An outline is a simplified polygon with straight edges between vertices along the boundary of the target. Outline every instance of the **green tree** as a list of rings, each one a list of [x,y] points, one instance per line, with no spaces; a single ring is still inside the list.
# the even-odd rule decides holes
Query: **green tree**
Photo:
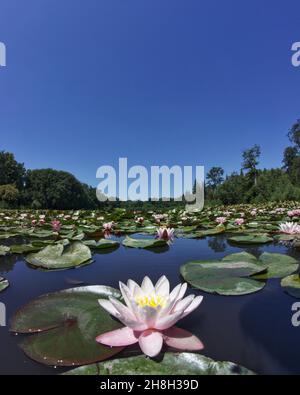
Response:
[[[9,185],[0,185],[0,206],[3,207],[10,207],[14,206],[18,203],[19,195],[19,191],[16,187],[16,186],[12,184],[7,184]]]
[[[294,143],[298,150],[300,149],[300,120],[299,118],[291,128],[289,131],[288,136],[291,142]]]
[[[50,169],[42,169],[38,170],[28,170],[25,179],[24,201],[33,208],[58,209],[70,209],[89,208],[90,201],[89,196],[90,191],[71,174],[67,172]]]
[[[223,179],[224,171],[221,167],[212,167],[209,171],[206,176],[208,186],[212,187],[214,189],[223,182],[224,178]]]
[[[297,156],[298,152],[298,150],[296,146],[292,147],[287,147],[284,151],[283,165],[283,169],[289,174],[290,174],[292,170],[293,164]]]
[[[14,155],[11,153],[3,151],[0,151],[0,185],[4,185],[15,184],[18,189],[21,189],[23,186],[25,171],[24,165],[16,161]]]
[[[261,152],[260,146],[256,144],[251,148],[243,151],[242,156],[243,158],[242,169],[247,170],[248,172],[249,177],[253,180],[255,185],[257,184],[257,175],[258,171],[257,170],[257,166],[259,163],[259,159]]]

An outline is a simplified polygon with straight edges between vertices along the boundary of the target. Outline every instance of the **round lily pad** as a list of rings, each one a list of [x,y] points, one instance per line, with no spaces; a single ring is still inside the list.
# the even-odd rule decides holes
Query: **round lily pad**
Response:
[[[253,375],[254,373],[247,369],[231,362],[223,362],[215,361],[205,356],[192,353],[165,353],[162,361],[157,362],[144,356],[139,356],[120,359],[114,359],[114,360],[86,366],[82,366],[65,373],[63,375]]]
[[[87,240],[83,242],[85,245],[93,249],[114,249],[119,247],[119,242],[113,240],[105,239],[100,239],[99,241],[93,240]]]
[[[10,331],[18,333],[31,334],[21,342],[20,346],[27,356],[38,362],[48,365],[70,366],[88,364],[104,360],[120,352],[123,347],[108,347],[101,345],[95,341],[97,335],[120,328],[122,325],[111,317],[103,308],[99,306],[98,300],[112,296],[120,299],[120,293],[115,289],[104,286],[88,286],[69,289],[41,296],[23,307],[15,314],[12,320]]]
[[[76,267],[89,261],[90,261],[92,255],[90,250],[87,246],[80,242],[74,242],[66,247],[61,243],[50,245],[46,247],[40,251],[36,253],[32,253],[26,256],[25,259],[30,264],[39,268],[48,269],[64,269]]]
[[[257,263],[263,267],[268,268],[266,272],[254,276],[254,278],[258,279],[281,278],[293,273],[300,267],[297,260],[287,255],[274,253],[270,253],[264,252],[259,258]]]
[[[264,234],[258,235],[252,234],[250,235],[243,235],[231,237],[227,240],[230,242],[238,244],[264,244],[269,243],[273,241],[273,238],[270,237]]]
[[[163,247],[167,245],[167,243],[165,240],[157,239],[146,239],[148,238],[140,239],[135,239],[128,236],[123,240],[122,244],[127,247],[136,248],[141,248],[148,249],[160,247]]]
[[[0,292],[6,289],[9,285],[9,281],[4,278],[0,277]]]
[[[192,261],[181,266],[180,270],[181,274],[186,281],[194,287],[209,293],[215,293],[221,295],[244,295],[259,291],[265,286],[265,283],[254,280],[250,276],[266,271],[265,269],[252,262],[240,261]]]
[[[21,244],[17,245],[11,245],[10,248],[11,253],[18,254],[22,254],[30,252],[39,251],[40,249],[40,247],[32,245],[33,244]]]
[[[2,245],[0,245],[0,256],[4,256],[10,253],[10,247]]]
[[[295,274],[286,277],[281,280],[281,285],[284,291],[290,295],[296,298],[300,298],[300,278],[299,274]]]

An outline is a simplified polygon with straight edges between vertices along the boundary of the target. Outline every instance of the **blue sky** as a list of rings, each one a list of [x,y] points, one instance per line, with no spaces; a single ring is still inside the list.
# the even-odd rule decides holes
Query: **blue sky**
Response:
[[[116,165],[119,157],[128,157],[129,165],[204,165],[206,169],[221,164],[227,173],[240,168],[242,150],[256,143],[262,146],[261,167],[275,167],[281,165],[283,149],[288,145],[287,133],[290,126],[300,115],[300,69],[291,65],[291,44],[300,40],[300,0],[250,0],[126,0],[0,0],[0,40],[7,46],[7,68],[0,68],[0,149],[14,152],[17,159],[30,168],[50,167],[70,171],[83,181],[96,185],[95,173],[99,165]]]

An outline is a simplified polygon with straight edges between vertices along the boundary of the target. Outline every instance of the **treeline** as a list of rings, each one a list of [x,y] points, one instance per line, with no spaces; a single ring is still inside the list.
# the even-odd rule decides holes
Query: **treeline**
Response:
[[[23,164],[17,162],[13,154],[5,151],[0,151],[0,208],[20,208],[43,209],[60,209],[64,210],[75,209],[92,209],[117,207],[128,208],[134,210],[141,209],[145,209],[149,210],[154,209],[177,207],[180,203],[172,201],[168,202],[123,202],[118,200],[115,202],[98,202],[96,195],[96,189],[79,181],[71,174],[67,172],[48,169],[26,170]]]
[[[122,201],[100,203],[96,196],[96,189],[79,181],[71,173],[50,169],[26,170],[23,164],[17,162],[11,152],[0,151],[0,208],[64,209],[91,209],[117,207],[121,207],[134,210],[141,209],[154,210],[184,206],[184,202],[171,201],[145,202],[120,202]],[[212,167],[206,175],[206,186],[205,191],[207,204],[224,204],[257,203],[271,201],[300,200],[300,118],[292,127],[288,134],[291,145],[284,150],[281,168],[260,170],[258,168],[261,150],[257,144],[242,153],[242,165],[240,171],[224,177],[224,170],[220,167]]]
[[[244,151],[242,155],[242,165],[240,171],[232,173],[224,178],[224,170],[220,167],[214,167],[206,174],[206,202],[218,204],[260,203],[270,201],[300,200],[300,118],[292,127],[288,134],[291,145],[284,150],[281,168],[260,170],[258,168],[261,151],[259,146],[255,145],[251,148]]]

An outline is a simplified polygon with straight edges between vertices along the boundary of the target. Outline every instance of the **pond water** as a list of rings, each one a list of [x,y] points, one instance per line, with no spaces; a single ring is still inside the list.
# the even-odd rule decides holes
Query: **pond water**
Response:
[[[188,293],[204,294],[204,300],[198,309],[181,321],[178,326],[185,328],[197,335],[205,345],[203,354],[217,360],[228,360],[242,365],[260,374],[300,374],[300,328],[293,327],[291,323],[292,312],[291,307],[297,300],[284,293],[280,286],[280,279],[269,280],[263,291],[246,296],[228,297],[208,294],[189,288]],[[275,244],[242,248],[229,245],[225,235],[200,240],[176,239],[168,250],[157,252],[127,248],[120,246],[118,250],[108,253],[95,254],[93,264],[74,269],[61,271],[45,272],[28,267],[20,255],[1,257],[0,268],[0,275],[10,280],[10,287],[0,294],[0,301],[6,304],[8,322],[17,309],[31,300],[43,294],[80,285],[90,285],[99,284],[108,285],[118,288],[118,280],[126,282],[129,277],[140,282],[146,274],[155,282],[164,273],[174,287],[180,282],[179,266],[188,261],[199,259],[219,259],[231,253],[245,251],[257,256],[264,251],[288,254],[300,260],[300,254],[282,245]],[[59,374],[69,369],[44,366],[29,359],[17,345],[23,336],[9,333],[9,325],[0,328],[0,374]],[[9,240],[13,244],[17,240]]]

